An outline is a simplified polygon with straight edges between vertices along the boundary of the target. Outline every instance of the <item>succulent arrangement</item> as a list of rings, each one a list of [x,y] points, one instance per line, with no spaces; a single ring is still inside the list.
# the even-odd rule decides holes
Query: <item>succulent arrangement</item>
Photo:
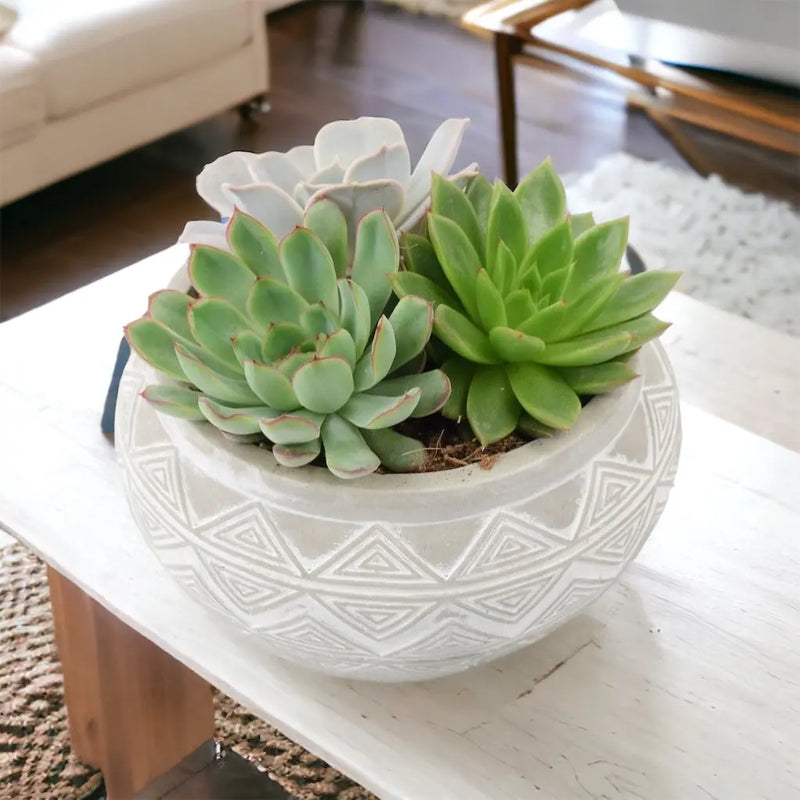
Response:
[[[151,296],[147,314],[125,328],[130,345],[147,361],[176,383],[150,385],[143,394],[162,411],[191,420],[207,420],[229,436],[267,438],[277,461],[289,467],[303,466],[318,457],[323,449],[327,468],[339,477],[350,478],[372,472],[381,464],[398,472],[420,467],[424,458],[422,444],[391,429],[409,416],[424,416],[439,410],[449,395],[449,381],[441,370],[420,371],[415,368],[432,332],[433,304],[419,297],[402,298],[387,317],[384,313],[392,290],[387,277],[399,268],[399,251],[396,230],[383,210],[367,213],[356,227],[353,258],[348,258],[346,219],[336,204],[324,199],[310,207],[301,226],[280,240],[256,219],[236,209],[226,227],[229,251],[202,245],[193,247],[187,268],[198,297],[170,289]]]
[[[590,214],[568,216],[564,187],[548,160],[527,176],[513,192],[500,180],[492,186],[481,174],[472,179],[465,193],[441,178],[435,178],[426,236],[405,233],[403,243],[405,271],[390,276],[397,297],[421,296],[435,304],[434,334],[441,343],[442,367],[452,382],[452,393],[442,413],[451,418],[466,418],[474,434],[485,445],[502,439],[518,428],[535,435],[571,428],[582,408],[580,397],[604,393],[636,377],[626,358],[669,326],[650,313],[676,283],[679,273],[660,271],[631,276],[619,269],[629,235],[627,218],[597,225]]]
[[[142,393],[160,411],[193,421],[208,421],[230,438],[270,442],[277,462],[293,468],[322,460],[337,477],[354,478],[384,467],[395,472],[421,469],[427,456],[423,442],[396,429],[400,423],[435,414],[464,422],[484,446],[518,431],[539,436],[570,428],[580,413],[582,398],[604,392],[636,377],[627,358],[667,327],[650,313],[678,279],[675,273],[655,272],[630,277],[619,269],[627,238],[627,220],[596,224],[590,215],[568,215],[563,186],[548,161],[535,170],[513,192],[499,180],[493,186],[472,167],[447,178],[467,121],[450,119],[437,130],[413,173],[402,130],[391,120],[364,118],[324,126],[313,144],[283,153],[234,153],[217,160],[198,176],[198,190],[223,220],[189,222],[181,238],[192,246],[188,266],[193,293],[169,290],[152,295],[147,313],[125,328],[131,346],[165,377]]]

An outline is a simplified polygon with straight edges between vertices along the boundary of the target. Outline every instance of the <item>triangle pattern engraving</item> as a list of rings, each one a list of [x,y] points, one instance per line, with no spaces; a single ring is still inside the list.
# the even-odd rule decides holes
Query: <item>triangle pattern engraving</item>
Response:
[[[557,576],[556,571],[536,578],[518,581],[515,585],[481,593],[475,596],[461,599],[457,605],[499,622],[512,625],[520,622],[537,606],[554,582]]]
[[[520,570],[529,569],[531,563],[546,553],[554,553],[569,545],[569,540],[539,526],[530,520],[507,511],[499,511],[475,537],[460,566],[455,570],[454,575],[460,577],[483,577],[511,570]]]
[[[613,579],[605,578],[592,579],[573,577],[552,600],[549,604],[546,611],[542,614],[537,624],[542,627],[548,626],[567,618],[594,600]]]
[[[250,564],[258,568],[266,567],[282,574],[300,576],[304,573],[294,556],[281,542],[281,538],[273,523],[257,503],[232,508],[213,518],[205,519],[195,527],[194,533],[214,549],[225,553],[244,566]]]
[[[502,637],[495,636],[484,631],[474,629],[462,623],[456,623],[449,621],[442,627],[430,634],[418,640],[407,648],[403,648],[402,654],[403,662],[418,654],[431,661],[456,658],[467,656],[472,657],[477,653],[490,648],[505,641]]]
[[[436,601],[392,600],[375,597],[366,599],[323,597],[319,596],[317,600],[355,631],[369,638],[383,639],[400,634],[436,606]]]
[[[176,452],[172,446],[165,446],[149,449],[136,457],[134,464],[137,476],[146,488],[159,502],[165,509],[172,509],[174,514],[179,515],[182,519],[186,519],[185,499],[183,485],[180,474]]]
[[[650,470],[626,464],[606,461],[594,463],[591,479],[587,488],[586,499],[579,530],[588,531],[600,525],[607,525],[615,518],[623,517],[629,513],[631,505],[636,503],[652,478],[652,474]]]
[[[667,387],[655,387],[644,390],[643,395],[652,447],[657,455],[670,450],[677,430],[677,416],[678,412],[677,403],[674,391]]]
[[[331,652],[349,656],[356,655],[360,652],[369,653],[350,641],[337,636],[319,623],[308,617],[304,617],[299,619],[295,619],[284,625],[259,629],[259,632],[277,641],[282,646],[297,650],[327,657]]]
[[[437,583],[441,580],[432,569],[413,552],[394,537],[379,524],[361,532],[344,544],[316,570],[315,577],[338,581],[375,581],[382,582],[388,579],[405,583],[412,582]]]
[[[622,565],[628,561],[641,541],[644,534],[650,530],[648,523],[652,518],[650,511],[652,507],[651,497],[637,507],[629,518],[613,527],[608,536],[596,543],[595,547],[585,553],[584,558],[594,560],[613,565]]]
[[[235,565],[222,560],[216,554],[200,553],[199,557],[216,589],[228,600],[230,604],[243,614],[256,614],[280,604],[298,594],[295,590],[270,583],[266,584],[261,576],[247,572]]]

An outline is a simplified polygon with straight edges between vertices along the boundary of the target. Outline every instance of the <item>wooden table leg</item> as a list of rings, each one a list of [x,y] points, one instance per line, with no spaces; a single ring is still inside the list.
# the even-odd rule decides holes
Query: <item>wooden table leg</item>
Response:
[[[512,189],[516,187],[518,178],[517,134],[516,104],[513,57],[521,52],[522,43],[518,37],[498,32],[494,36],[499,106],[499,123],[502,146],[502,155],[505,181]]]
[[[200,677],[121,621],[56,571],[49,567],[48,574],[56,637],[64,675],[65,695],[73,750],[78,758],[102,770],[109,800],[129,800],[152,780],[171,768],[214,734],[214,719],[211,689]]]

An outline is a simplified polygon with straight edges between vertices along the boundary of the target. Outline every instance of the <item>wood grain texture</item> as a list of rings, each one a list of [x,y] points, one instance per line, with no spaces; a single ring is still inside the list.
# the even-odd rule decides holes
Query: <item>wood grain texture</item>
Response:
[[[126,800],[181,760],[215,734],[211,691],[207,682],[119,619],[90,597],[74,583],[51,567],[48,574],[56,637],[63,673],[72,747],[78,757],[102,771],[109,800]]]
[[[800,592],[796,579],[800,566],[800,455],[688,405],[684,406],[684,447],[676,485],[660,524],[624,579],[585,614],[536,645],[489,666],[446,679],[415,685],[372,685],[320,677],[273,658],[257,640],[239,633],[229,622],[194,604],[169,580],[139,536],[126,506],[112,448],[99,432],[99,412],[121,325],[144,309],[147,291],[162,286],[184,255],[174,248],[41,309],[0,326],[0,437],[5,451],[0,466],[0,522],[111,612],[205,678],[387,800],[576,798],[788,798],[800,791],[800,693],[796,684],[800,661]],[[667,343],[686,397],[703,398],[718,416],[743,416],[750,426],[771,415],[776,439],[791,441],[800,378],[795,341],[676,295],[661,310],[681,336]],[[60,346],[74,357],[50,360],[48,371],[38,368],[52,348],[51,330],[60,330]]]

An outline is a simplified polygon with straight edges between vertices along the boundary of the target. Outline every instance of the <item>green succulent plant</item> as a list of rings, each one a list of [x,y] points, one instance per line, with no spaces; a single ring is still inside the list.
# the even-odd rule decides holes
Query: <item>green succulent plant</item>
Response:
[[[465,418],[483,445],[500,440],[517,428],[537,435],[571,427],[581,412],[581,397],[606,392],[636,377],[627,359],[639,347],[668,327],[650,313],[677,281],[678,273],[659,271],[630,276],[618,269],[627,243],[628,219],[596,224],[590,214],[568,216],[564,188],[548,160],[526,177],[513,193],[502,181],[491,185],[481,174],[472,179],[465,192],[440,178],[435,178],[425,235],[405,234],[402,243],[405,270],[390,276],[397,297],[421,296],[435,304],[434,342],[442,368],[451,380],[452,393],[441,413],[453,419]]]
[[[440,409],[449,396],[450,382],[441,370],[419,372],[433,325],[433,304],[419,297],[402,298],[387,317],[384,312],[392,292],[387,276],[398,271],[399,249],[395,227],[382,209],[366,214],[358,223],[353,254],[349,256],[347,223],[336,203],[323,199],[306,209],[303,225],[279,240],[255,218],[236,210],[226,228],[227,250],[199,245],[192,248],[187,269],[197,297],[169,289],[152,295],[146,315],[125,327],[128,341],[140,356],[171,380],[146,387],[142,395],[161,411],[191,420],[207,420],[228,435],[247,439],[267,437],[278,462],[293,467],[307,464],[323,453],[328,469],[341,478],[353,478],[372,472],[381,464],[396,472],[415,469],[425,460],[421,443],[392,429],[406,418],[424,416]]]

